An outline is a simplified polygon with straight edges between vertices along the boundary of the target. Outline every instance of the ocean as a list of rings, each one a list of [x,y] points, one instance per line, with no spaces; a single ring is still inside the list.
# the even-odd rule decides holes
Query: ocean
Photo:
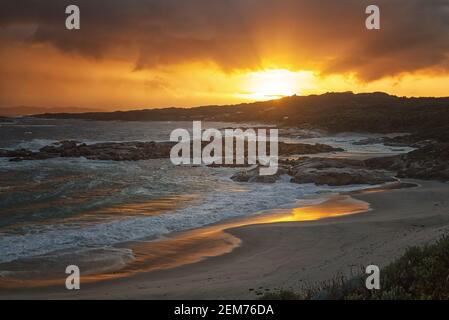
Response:
[[[354,185],[342,187],[317,186],[313,184],[291,184],[287,176],[274,184],[233,182],[230,178],[240,168],[212,168],[205,166],[173,166],[169,159],[161,159],[121,162],[89,160],[82,158],[63,158],[33,161],[12,162],[5,158],[0,159],[0,276],[7,277],[22,270],[26,264],[35,270],[47,268],[49,263],[61,256],[69,262],[71,254],[89,260],[92,265],[103,269],[105,264],[117,264],[117,268],[135,258],[132,251],[123,245],[130,242],[162,240],[173,234],[233,219],[252,216],[303,205],[321,199],[316,195],[326,195],[371,187],[364,185]],[[17,118],[12,123],[0,123],[0,148],[9,149],[24,148],[34,150],[61,140],[74,140],[87,143],[119,141],[167,141],[172,130],[176,128],[192,129],[192,122],[137,122],[66,120]],[[335,136],[289,136],[285,141],[313,143],[323,143],[345,148],[344,157],[365,155],[407,153],[411,148],[388,147],[381,144],[357,145],[353,143],[368,137],[365,135],[348,133]],[[243,127],[233,123],[203,122],[203,128],[214,128]],[[97,263],[100,255],[90,254],[102,251],[102,263]],[[48,263],[33,264],[29,262],[44,260]],[[121,259],[111,259],[118,255]]]

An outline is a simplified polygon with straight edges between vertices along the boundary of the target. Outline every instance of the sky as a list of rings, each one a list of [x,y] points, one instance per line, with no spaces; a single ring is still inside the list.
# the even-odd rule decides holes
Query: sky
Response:
[[[294,94],[303,95],[337,91],[371,92],[382,91],[401,96],[448,96],[449,72],[449,1],[441,0],[242,0],[1,0],[0,8],[0,106],[88,107],[108,110],[237,103],[273,99]],[[375,3],[380,9],[381,30],[367,30],[365,26],[365,7]],[[72,3],[80,7],[81,30],[67,30],[65,7]]]

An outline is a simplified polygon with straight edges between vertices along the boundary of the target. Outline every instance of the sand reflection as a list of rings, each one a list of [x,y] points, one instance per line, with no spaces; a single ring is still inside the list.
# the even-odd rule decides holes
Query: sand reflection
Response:
[[[363,201],[357,200],[347,195],[334,195],[319,204],[280,210],[274,213],[269,213],[230,221],[174,234],[168,238],[150,241],[142,241],[129,243],[123,246],[133,251],[134,258],[123,267],[118,270],[103,272],[92,271],[88,274],[82,272],[81,282],[85,283],[132,276],[138,273],[172,268],[201,261],[206,258],[222,255],[230,252],[241,244],[241,240],[227,232],[226,230],[249,225],[260,224],[310,221],[344,216],[369,210],[369,204]],[[28,287],[54,285],[64,286],[64,279],[17,279],[5,277],[0,280],[0,287]]]

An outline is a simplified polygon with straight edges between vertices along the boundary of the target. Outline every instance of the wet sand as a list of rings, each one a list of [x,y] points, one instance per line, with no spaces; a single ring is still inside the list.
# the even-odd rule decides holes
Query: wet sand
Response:
[[[0,289],[0,298],[53,299],[57,298],[118,299],[228,299],[257,298],[256,292],[283,289],[298,290],[304,286],[331,279],[336,276],[355,274],[368,264],[385,265],[401,254],[407,247],[432,241],[449,231],[449,184],[436,182],[410,181],[420,183],[420,187],[369,192],[335,197],[322,204],[304,208],[298,211],[282,212],[275,216],[254,218],[249,226],[247,221],[236,221],[175,235],[168,242],[140,244],[134,248],[137,259],[145,262],[123,270],[123,276],[104,281],[81,281],[81,290],[69,291],[62,285],[32,288]],[[155,260],[147,262],[150,254],[154,254]],[[371,210],[366,210],[369,203]]]

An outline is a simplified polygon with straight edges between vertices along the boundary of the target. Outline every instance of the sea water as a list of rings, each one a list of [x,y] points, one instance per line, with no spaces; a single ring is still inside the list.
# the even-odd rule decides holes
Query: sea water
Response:
[[[234,182],[229,178],[241,168],[212,168],[205,166],[173,166],[169,159],[158,159],[122,162],[89,160],[84,158],[60,158],[44,160],[12,162],[5,158],[0,158],[0,275],[8,274],[11,263],[48,256],[62,256],[69,252],[93,252],[100,249],[113,255],[117,253],[114,246],[131,241],[160,239],[173,233],[197,228],[229,219],[254,215],[279,208],[288,208],[310,202],[310,195],[328,194],[371,187],[364,185],[333,187],[290,183],[287,176],[272,184]],[[119,141],[167,141],[172,130],[176,128],[192,129],[192,122],[137,122],[66,120],[19,118],[12,122],[0,124],[0,148],[11,149],[24,148],[35,150],[61,140],[73,140],[88,143]],[[343,134],[336,136],[323,136],[305,139],[301,136],[289,137],[286,141],[301,141],[309,143],[325,143],[344,148],[347,154],[391,154],[407,152],[408,148],[397,149],[379,144],[364,146],[352,144],[368,137],[360,134]],[[204,122],[202,127],[219,129],[243,126],[231,123]],[[94,260],[96,255],[85,255]]]

